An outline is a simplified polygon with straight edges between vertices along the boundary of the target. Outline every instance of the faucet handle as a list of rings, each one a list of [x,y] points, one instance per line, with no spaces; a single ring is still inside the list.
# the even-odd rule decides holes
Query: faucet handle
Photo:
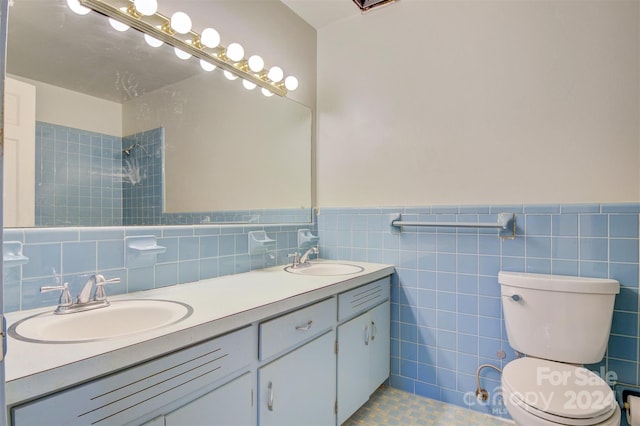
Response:
[[[289,254],[288,254],[287,258],[293,258],[293,262],[292,264],[294,267],[298,265],[300,261],[300,254],[297,252]]]
[[[106,294],[104,290],[104,284],[114,283],[118,283],[121,281],[120,278],[105,279],[103,275],[97,275],[96,288],[94,298],[95,301],[102,301],[106,300]]]
[[[63,285],[55,286],[42,286],[39,291],[42,293],[50,292],[51,291],[62,290],[59,301],[59,307],[67,307],[72,305],[73,301],[72,297],[68,288],[68,283],[64,283]]]

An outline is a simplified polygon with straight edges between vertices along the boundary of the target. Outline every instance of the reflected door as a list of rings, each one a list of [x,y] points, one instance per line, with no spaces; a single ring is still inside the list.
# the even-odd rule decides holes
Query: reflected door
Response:
[[[3,183],[4,181],[3,201],[4,227],[30,227],[34,226],[35,213],[34,209],[35,201],[35,99],[36,95],[35,86],[6,77],[4,99],[5,106],[4,117],[4,139],[3,144],[4,162]]]

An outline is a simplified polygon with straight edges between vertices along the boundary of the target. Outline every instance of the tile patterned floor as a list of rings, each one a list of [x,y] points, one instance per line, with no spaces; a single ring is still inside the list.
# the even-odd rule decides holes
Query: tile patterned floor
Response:
[[[343,426],[410,426],[414,425],[427,426],[514,426],[512,422],[489,416],[456,406],[425,398],[392,388],[382,386],[376,391],[365,405],[343,424]]]

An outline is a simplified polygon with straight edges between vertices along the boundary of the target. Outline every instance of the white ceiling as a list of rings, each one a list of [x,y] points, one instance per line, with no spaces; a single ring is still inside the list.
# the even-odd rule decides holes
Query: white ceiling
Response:
[[[319,29],[329,24],[352,16],[361,14],[360,10],[352,0],[280,0],[286,5],[295,13],[301,17],[313,27]]]

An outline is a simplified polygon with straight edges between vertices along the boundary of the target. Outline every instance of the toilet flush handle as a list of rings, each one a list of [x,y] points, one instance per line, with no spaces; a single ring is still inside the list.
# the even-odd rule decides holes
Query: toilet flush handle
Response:
[[[508,298],[516,302],[518,302],[522,301],[522,297],[521,296],[517,294],[512,294],[514,295],[504,295],[504,297]]]

